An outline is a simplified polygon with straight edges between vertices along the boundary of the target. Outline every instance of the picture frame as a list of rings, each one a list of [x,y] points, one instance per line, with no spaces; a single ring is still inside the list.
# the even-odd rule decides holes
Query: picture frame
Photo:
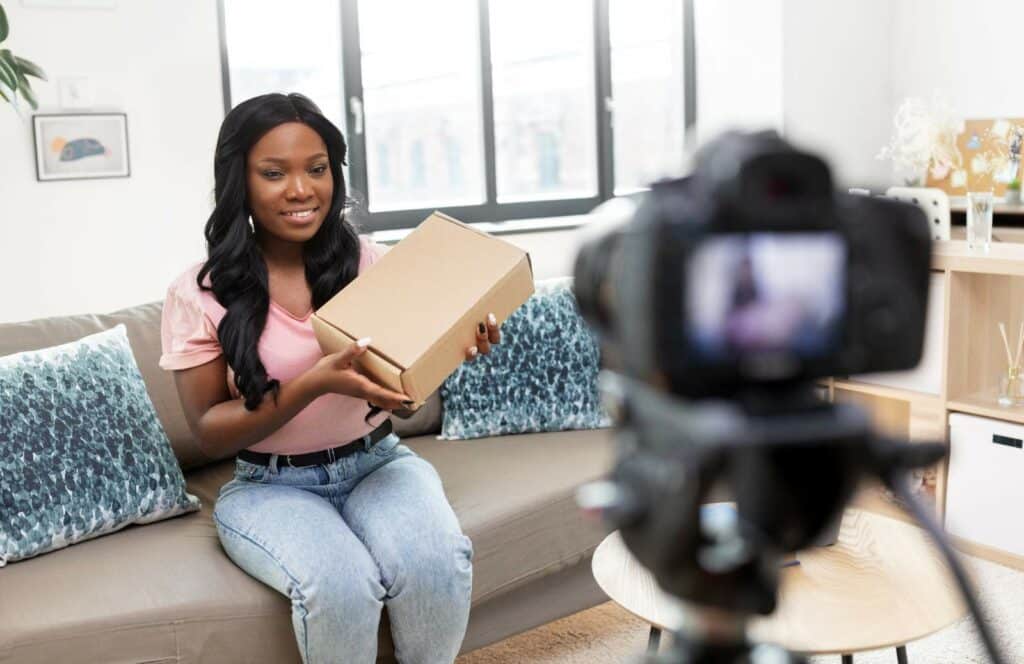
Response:
[[[69,180],[130,177],[127,117],[126,113],[100,112],[86,113],[33,114],[33,132],[36,160],[36,176],[38,181]]]

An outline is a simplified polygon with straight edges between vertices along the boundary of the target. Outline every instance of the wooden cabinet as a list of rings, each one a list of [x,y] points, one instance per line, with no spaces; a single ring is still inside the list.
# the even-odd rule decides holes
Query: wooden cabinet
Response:
[[[1024,244],[996,242],[987,255],[970,252],[962,240],[935,243],[933,255],[933,281],[941,275],[944,286],[941,303],[943,315],[938,323],[930,325],[928,343],[940,343],[941,361],[939,389],[925,392],[909,388],[921,385],[908,377],[904,387],[896,380],[883,385],[854,378],[834,378],[824,382],[833,400],[857,403],[866,406],[880,430],[916,441],[948,441],[948,418],[951,413],[965,413],[1018,424],[1024,423],[1024,406],[1002,407],[997,400],[1000,378],[1007,370],[1007,357],[997,323],[1004,322],[1013,345],[1024,316]],[[941,520],[945,511],[947,470],[944,462],[915,476],[915,490],[935,511]],[[896,502],[879,488],[866,488],[857,501],[858,506],[902,518],[908,518]],[[974,542],[956,540],[959,547],[973,553],[1024,569],[1024,557]],[[1007,521],[1007,527],[1024,529],[1024,524]]]

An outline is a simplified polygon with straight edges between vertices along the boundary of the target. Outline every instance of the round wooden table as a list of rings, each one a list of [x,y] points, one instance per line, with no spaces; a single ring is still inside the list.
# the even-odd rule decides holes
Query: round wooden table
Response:
[[[830,547],[815,548],[798,553],[799,564],[782,569],[778,607],[773,615],[751,621],[750,637],[756,641],[774,643],[800,654],[841,654],[845,663],[853,661],[853,653],[895,646],[899,663],[906,662],[905,644],[940,630],[963,617],[967,611],[948,567],[923,530],[906,522],[857,509],[846,510],[837,543]],[[652,575],[635,560],[623,543],[618,532],[612,532],[597,548],[591,564],[596,582],[614,602],[652,625],[650,647],[656,650],[661,630],[677,625],[680,603],[659,588]]]

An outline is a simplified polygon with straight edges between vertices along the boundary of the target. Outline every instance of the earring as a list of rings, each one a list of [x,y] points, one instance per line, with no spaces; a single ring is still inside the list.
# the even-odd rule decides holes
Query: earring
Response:
[[[248,223],[250,227],[250,232],[254,234],[255,230],[254,223],[251,216],[249,216],[248,219]]]

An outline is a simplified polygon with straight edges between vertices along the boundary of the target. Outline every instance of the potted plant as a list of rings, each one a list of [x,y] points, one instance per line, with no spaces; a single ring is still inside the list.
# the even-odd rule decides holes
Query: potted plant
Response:
[[[38,102],[29,82],[29,77],[46,80],[46,76],[40,67],[28,60],[15,55],[8,49],[0,47],[0,100],[10,103],[20,112],[18,105],[18,96],[23,97],[34,110],[38,108]],[[2,5],[0,3],[0,45],[9,37],[9,23]]]
[[[1022,201],[1021,196],[1021,180],[1016,177],[1007,184],[1005,195],[1005,203],[1008,205],[1020,205]]]

